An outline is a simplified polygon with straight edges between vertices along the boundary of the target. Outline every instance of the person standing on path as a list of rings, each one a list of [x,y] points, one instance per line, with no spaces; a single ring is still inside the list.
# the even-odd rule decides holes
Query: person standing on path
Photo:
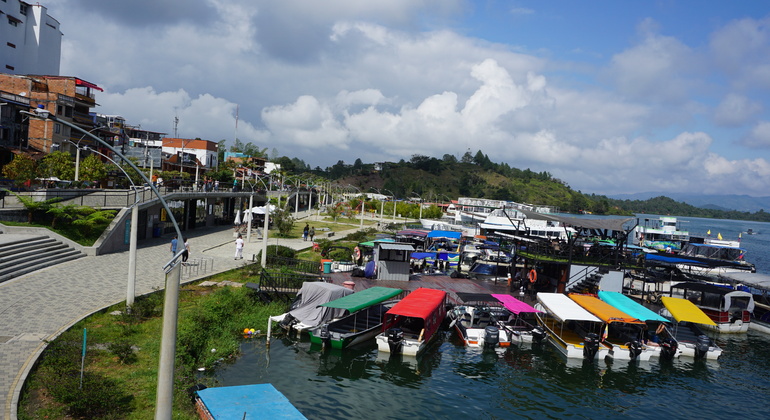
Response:
[[[235,242],[236,246],[235,256],[234,260],[243,259],[242,254],[244,243],[241,233],[240,235],[239,233]]]
[[[188,259],[190,250],[189,239],[190,238],[183,238],[184,242],[184,249],[182,253],[182,262],[185,263]]]
[[[176,235],[174,235],[171,241],[170,248],[171,254],[172,252],[172,257],[176,255],[178,243],[178,239]]]
[[[308,235],[311,242],[313,241],[315,235],[315,231],[314,227],[310,227],[309,232],[308,230]]]
[[[303,230],[303,241],[307,241],[308,236],[309,232],[309,226],[306,222],[306,224]]]

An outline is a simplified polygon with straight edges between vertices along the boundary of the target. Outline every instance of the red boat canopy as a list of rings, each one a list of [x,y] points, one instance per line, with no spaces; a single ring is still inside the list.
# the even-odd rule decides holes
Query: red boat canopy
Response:
[[[412,292],[387,311],[386,316],[400,315],[403,316],[421,318],[426,320],[435,312],[437,308],[444,309],[443,307],[446,295],[446,292],[442,290],[426,288],[419,288]]]

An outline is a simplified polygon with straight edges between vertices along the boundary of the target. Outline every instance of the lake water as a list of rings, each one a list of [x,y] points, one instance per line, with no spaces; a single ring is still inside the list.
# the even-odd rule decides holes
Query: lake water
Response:
[[[324,352],[305,341],[296,342],[285,338],[274,338],[268,351],[263,338],[247,341],[242,345],[243,355],[234,364],[221,367],[214,375],[220,386],[271,383],[309,419],[349,418],[360,419],[436,419],[585,418],[718,418],[765,419],[770,405],[767,401],[770,386],[770,337],[751,331],[747,334],[716,336],[717,342],[725,351],[717,362],[684,358],[672,361],[630,362],[596,362],[568,361],[547,343],[488,352],[460,347],[452,333],[447,332],[419,358],[381,358],[375,347],[352,350]],[[693,218],[680,218],[691,235],[721,234],[727,240],[750,228],[759,234],[741,236],[748,260],[756,263],[758,272],[770,274],[770,224]]]

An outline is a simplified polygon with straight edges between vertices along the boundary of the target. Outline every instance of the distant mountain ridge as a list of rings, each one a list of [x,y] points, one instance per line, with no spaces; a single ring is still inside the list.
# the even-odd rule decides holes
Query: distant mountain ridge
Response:
[[[755,213],[760,210],[770,211],[770,196],[756,197],[745,195],[704,195],[685,193],[643,192],[641,193],[627,194],[607,195],[611,198],[621,200],[647,200],[654,197],[665,196],[677,201],[686,203],[699,208],[722,210],[727,211],[732,210]]]

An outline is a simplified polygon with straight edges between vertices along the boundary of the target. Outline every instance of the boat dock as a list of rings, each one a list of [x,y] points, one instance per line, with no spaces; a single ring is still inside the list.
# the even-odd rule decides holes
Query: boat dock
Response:
[[[243,419],[307,419],[289,402],[290,401],[271,384],[256,384],[249,385],[209,388],[197,391],[196,408],[201,418],[208,420]]]

